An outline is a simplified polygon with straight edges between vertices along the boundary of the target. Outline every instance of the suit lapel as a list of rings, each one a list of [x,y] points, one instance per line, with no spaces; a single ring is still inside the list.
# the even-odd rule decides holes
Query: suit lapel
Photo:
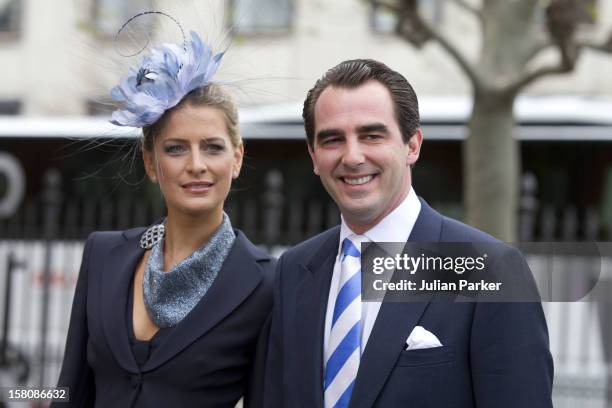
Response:
[[[298,362],[301,390],[303,390],[302,401],[302,406],[318,408],[323,406],[323,344],[326,309],[332,275],[339,242],[339,228],[334,228],[318,250],[314,251],[316,255],[305,265],[299,265],[305,271],[300,275],[304,278],[300,283],[296,292],[296,319],[293,319],[294,328],[293,332],[297,342],[296,352]]]
[[[144,251],[139,245],[139,235],[143,230],[129,230],[124,233],[125,240],[111,249],[101,271],[101,309],[103,329],[109,346],[116,359],[125,371],[137,373],[139,369],[133,356],[128,337],[126,322],[126,310],[130,284],[133,277],[137,262],[142,258]]]
[[[417,324],[429,302],[426,300],[422,302],[383,302],[361,359],[358,374],[352,394],[350,408],[364,408],[373,406],[396,362],[407,338]],[[442,217],[421,200],[421,210],[409,238],[409,242],[435,242],[439,241],[441,229]]]
[[[194,308],[178,325],[174,327],[156,351],[142,368],[143,372],[153,370],[170,359],[208,331],[221,321],[246,299],[262,280],[262,272],[256,260],[267,259],[269,258],[255,248],[242,233],[238,231],[235,242],[218,275],[205,295]]]

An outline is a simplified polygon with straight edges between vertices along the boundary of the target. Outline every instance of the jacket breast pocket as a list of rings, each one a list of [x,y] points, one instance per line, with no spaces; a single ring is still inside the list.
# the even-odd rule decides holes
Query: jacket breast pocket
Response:
[[[438,347],[424,349],[408,350],[402,351],[396,365],[401,367],[418,366],[429,366],[445,364],[452,362],[455,358],[454,350],[449,346],[444,346]]]

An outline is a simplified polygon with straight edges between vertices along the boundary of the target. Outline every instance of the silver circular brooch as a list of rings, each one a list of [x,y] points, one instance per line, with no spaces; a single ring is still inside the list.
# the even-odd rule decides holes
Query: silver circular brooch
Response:
[[[140,242],[140,247],[144,249],[150,249],[164,237],[165,233],[165,224],[159,224],[151,227],[146,230],[141,237]]]

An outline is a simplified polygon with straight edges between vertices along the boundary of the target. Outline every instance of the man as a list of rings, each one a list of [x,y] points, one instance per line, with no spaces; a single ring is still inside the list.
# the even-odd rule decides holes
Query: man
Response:
[[[278,262],[274,307],[269,344],[264,407],[436,407],[496,407],[520,408],[550,407],[553,369],[546,324],[540,303],[414,302],[362,302],[359,266],[360,242],[499,242],[482,232],[442,216],[417,197],[411,186],[411,169],[418,159],[423,137],[419,124],[418,102],[414,91],[404,77],[381,63],[370,60],[350,60],[330,69],[308,93],[303,110],[309,152],[317,175],[341,210],[342,224],[318,235],[285,252]],[[522,261],[517,251],[508,249],[510,257]]]

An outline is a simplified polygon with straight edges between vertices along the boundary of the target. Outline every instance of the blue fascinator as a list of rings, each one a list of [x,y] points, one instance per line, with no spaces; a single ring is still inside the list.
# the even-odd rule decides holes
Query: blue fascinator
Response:
[[[121,104],[121,108],[112,113],[111,123],[120,126],[143,127],[155,123],[163,114],[167,110],[177,105],[183,97],[193,90],[209,83],[219,66],[223,53],[214,54],[211,48],[201,40],[197,33],[190,31],[190,38],[183,47],[175,44],[163,44],[152,49],[150,53],[144,56],[140,64],[129,69],[129,74],[119,84],[112,88],[111,93],[112,99]]]

